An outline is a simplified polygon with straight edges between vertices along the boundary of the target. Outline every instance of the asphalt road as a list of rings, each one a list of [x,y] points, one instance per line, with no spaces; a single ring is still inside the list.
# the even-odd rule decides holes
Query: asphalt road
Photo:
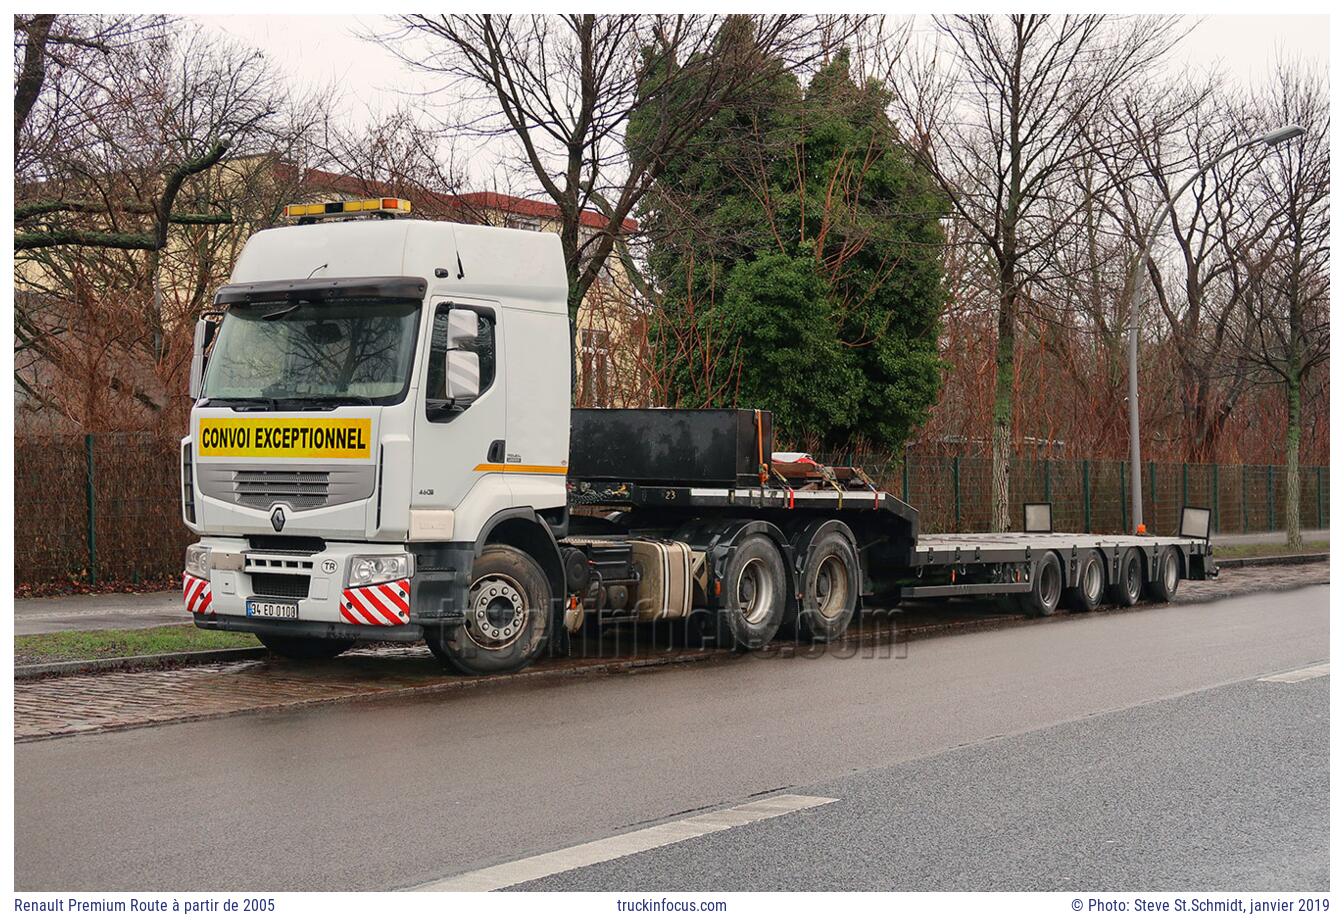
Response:
[[[1197,605],[1144,609],[915,642],[904,657],[737,660],[598,678],[532,680],[426,698],[234,718],[24,744],[15,748],[15,885],[22,890],[139,889],[350,889],[407,887],[785,791],[838,801],[541,880],[535,887],[696,888],[1320,888],[1327,884],[1327,678],[1286,685],[1252,679],[1328,659],[1327,586]]]
[[[510,890],[986,890],[1259,890],[1328,891],[1329,681],[1315,678],[1299,683],[1242,682],[978,744],[800,789],[804,794],[836,799],[833,804],[514,886]]]

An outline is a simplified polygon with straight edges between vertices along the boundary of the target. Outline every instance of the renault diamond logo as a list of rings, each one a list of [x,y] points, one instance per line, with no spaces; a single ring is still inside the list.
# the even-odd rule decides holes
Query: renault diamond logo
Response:
[[[273,510],[270,516],[270,520],[276,532],[280,532],[283,528],[285,523],[285,516],[283,507],[277,505]]]

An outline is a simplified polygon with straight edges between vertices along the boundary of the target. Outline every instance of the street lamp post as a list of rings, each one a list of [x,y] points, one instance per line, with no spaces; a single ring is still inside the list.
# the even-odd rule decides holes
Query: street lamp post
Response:
[[[1135,260],[1130,280],[1130,302],[1128,340],[1131,503],[1132,517],[1136,532],[1144,532],[1142,500],[1138,386],[1138,330],[1139,288],[1143,269],[1161,223],[1175,207],[1177,202],[1190,186],[1219,162],[1241,150],[1261,144],[1273,146],[1305,134],[1305,129],[1296,125],[1288,125],[1230,148],[1220,154],[1185,181],[1165,205],[1159,208],[1148,225]]]

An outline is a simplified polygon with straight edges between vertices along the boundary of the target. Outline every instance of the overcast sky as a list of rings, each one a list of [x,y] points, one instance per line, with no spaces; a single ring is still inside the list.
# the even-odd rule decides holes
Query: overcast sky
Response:
[[[366,32],[386,30],[390,24],[379,16],[345,16],[239,15],[190,17],[243,43],[261,49],[298,86],[336,86],[342,97],[342,108],[351,117],[363,120],[366,112],[385,113],[393,109],[406,93],[425,88],[423,79],[409,72],[385,50],[358,37]],[[1178,71],[1188,67],[1205,72],[1219,67],[1230,78],[1250,87],[1264,79],[1275,55],[1281,51],[1323,65],[1328,64],[1329,18],[1325,16],[1291,15],[1208,15],[1188,20],[1197,24],[1170,58],[1169,66]]]

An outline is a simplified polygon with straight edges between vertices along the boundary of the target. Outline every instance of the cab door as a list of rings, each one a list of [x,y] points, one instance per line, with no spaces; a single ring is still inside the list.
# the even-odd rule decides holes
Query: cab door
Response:
[[[496,302],[456,297],[434,300],[421,378],[424,382],[416,414],[414,446],[414,479],[411,498],[411,540],[417,540],[417,519],[444,521],[443,515],[417,515],[415,511],[453,511],[452,536],[441,539],[474,540],[480,525],[495,511],[512,505],[510,489],[502,472],[507,431],[507,383],[500,358],[505,346],[501,310]],[[477,318],[476,340],[459,340],[457,347],[477,353],[480,369],[479,395],[467,405],[455,404],[446,398],[444,365],[449,347],[449,311],[471,311]],[[422,532],[419,539],[430,538]]]

